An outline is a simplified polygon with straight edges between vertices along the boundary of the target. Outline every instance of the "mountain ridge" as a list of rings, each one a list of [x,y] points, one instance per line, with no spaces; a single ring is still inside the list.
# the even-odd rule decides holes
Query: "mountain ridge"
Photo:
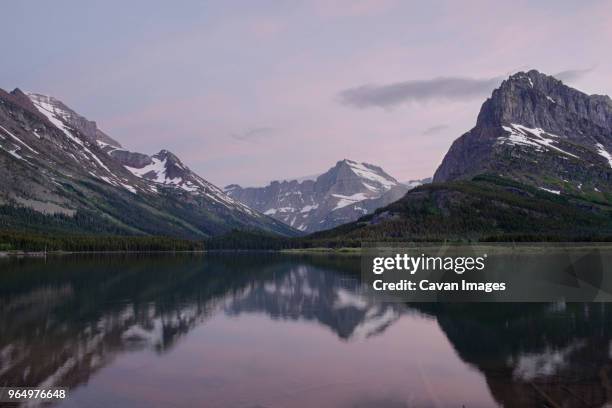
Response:
[[[366,240],[558,240],[575,239],[579,240],[608,239],[612,234],[612,154],[612,100],[607,96],[589,95],[569,87],[553,77],[533,70],[514,74],[504,81],[483,104],[474,127],[454,141],[434,175],[433,183],[412,189],[399,200],[353,222],[310,235],[308,244],[341,242],[349,244]]]
[[[414,181],[411,186],[404,185],[388,174],[379,166],[367,163],[361,163],[348,159],[338,160],[334,166],[314,179],[273,181],[265,187],[242,187],[236,184],[227,185],[224,190],[230,196],[303,232],[314,232],[334,227],[343,223],[353,221],[364,215],[401,197],[409,188],[419,185],[419,181]]]
[[[514,74],[504,81],[482,105],[475,127],[458,138],[451,146],[434,175],[434,182],[468,179],[477,174],[486,172],[493,173],[545,189],[568,193],[603,194],[612,192],[612,160],[612,101],[608,96],[586,94],[570,87],[553,77],[533,70]]]
[[[0,188],[0,205],[30,208],[52,217],[56,214],[64,214],[61,224],[72,232],[88,232],[101,230],[117,234],[155,234],[188,238],[207,237],[228,232],[234,228],[257,229],[291,235],[296,233],[278,221],[257,212],[225,195],[220,189],[194,173],[169,151],[163,150],[153,156],[128,151],[98,128],[96,123],[85,118],[55,98],[35,93],[25,93],[16,88],[13,92],[0,91],[0,174],[5,182]],[[149,165],[155,159],[164,164],[155,174],[139,173],[144,165]],[[24,221],[3,217],[0,221],[0,227],[9,228],[14,225],[24,225]],[[125,160],[139,158],[141,166],[134,162],[135,168],[125,167]],[[85,214],[86,223],[69,220],[78,213]],[[41,225],[28,225],[33,229],[42,229]]]

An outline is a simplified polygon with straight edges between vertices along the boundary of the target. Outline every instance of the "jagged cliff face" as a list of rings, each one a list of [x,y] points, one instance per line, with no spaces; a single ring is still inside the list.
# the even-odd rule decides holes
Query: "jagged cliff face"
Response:
[[[10,93],[0,90],[0,180],[0,206],[31,209],[43,214],[61,214],[67,218],[61,221],[61,225],[70,225],[72,232],[98,232],[166,235],[197,238],[211,236],[228,232],[232,229],[259,229],[292,235],[292,230],[281,223],[252,209],[228,196],[221,190],[192,171],[173,154],[165,149],[152,156],[126,151],[119,143],[102,132],[95,123],[80,115],[55,98],[34,93],[26,94],[17,89]],[[29,220],[27,214],[18,220],[13,216],[3,217],[0,213],[0,227],[45,230],[45,225]]]
[[[336,163],[336,165],[313,180],[274,181],[269,186],[258,188],[243,188],[237,185],[231,185],[224,188],[227,194],[251,207],[304,232],[312,232],[328,229],[357,219],[402,197],[409,189],[423,183],[416,180],[409,186],[400,183],[378,166],[345,159]]]
[[[557,193],[603,195],[612,191],[612,101],[608,96],[588,95],[567,86],[556,79],[533,70],[526,73],[520,72],[505,80],[501,85],[482,106],[475,127],[454,142],[434,176],[434,181],[438,182],[470,178],[481,173],[493,173]]]

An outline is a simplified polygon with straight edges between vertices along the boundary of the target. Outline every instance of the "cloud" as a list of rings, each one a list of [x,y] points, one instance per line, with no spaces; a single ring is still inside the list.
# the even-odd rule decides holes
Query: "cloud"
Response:
[[[339,97],[340,102],[346,105],[358,108],[367,108],[372,107],[391,108],[401,104],[412,102],[425,102],[433,100],[442,100],[459,101],[477,98],[488,95],[501,83],[503,77],[485,78],[440,77],[426,80],[412,80],[382,85],[369,84],[347,89],[340,92]]]
[[[562,81],[569,82],[577,80],[585,76],[593,71],[594,67],[584,69],[577,69],[562,71],[552,76]]]
[[[254,143],[271,136],[271,135],[277,130],[271,127],[255,127],[240,133],[232,133],[230,136],[234,139],[243,142],[249,142]]]
[[[488,96],[500,84],[504,76],[489,78],[443,77],[421,80],[411,80],[381,85],[368,84],[343,90],[339,94],[339,100],[342,104],[360,109],[373,107],[377,107],[389,109],[405,103],[420,103],[435,100],[458,101],[468,100]],[[590,73],[595,67],[584,69],[576,69],[561,71],[553,76],[563,81],[573,81],[581,78]]]
[[[422,132],[422,136],[423,135],[429,136],[437,134],[449,128],[449,126],[445,124],[439,124],[441,125],[436,125],[426,129]]]

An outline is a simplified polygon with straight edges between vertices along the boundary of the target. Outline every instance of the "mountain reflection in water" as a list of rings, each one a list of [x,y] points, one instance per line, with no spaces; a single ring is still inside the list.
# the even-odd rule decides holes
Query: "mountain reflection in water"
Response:
[[[359,258],[326,256],[232,255],[193,256],[70,256],[53,258],[0,260],[0,384],[15,386],[68,386],[70,398],[58,405],[70,407],[87,406],[326,407],[490,407],[600,407],[612,401],[612,362],[611,355],[612,306],[604,304],[417,304],[381,303],[366,295],[359,279]]]

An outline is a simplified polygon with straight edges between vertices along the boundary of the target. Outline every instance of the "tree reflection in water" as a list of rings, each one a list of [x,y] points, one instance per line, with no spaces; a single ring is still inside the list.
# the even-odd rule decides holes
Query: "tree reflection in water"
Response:
[[[61,385],[73,388],[88,382],[100,369],[124,353],[147,349],[162,354],[173,348],[184,336],[216,314],[235,316],[247,313],[266,314],[270,319],[310,321],[325,327],[342,341],[375,338],[404,316],[416,313],[434,318],[462,360],[483,373],[492,396],[501,405],[508,407],[598,407],[612,401],[608,394],[612,388],[611,351],[612,306],[605,304],[402,304],[379,303],[369,296],[358,280],[359,257],[260,255],[154,256],[82,256],[0,261],[0,383],[15,386]]]

